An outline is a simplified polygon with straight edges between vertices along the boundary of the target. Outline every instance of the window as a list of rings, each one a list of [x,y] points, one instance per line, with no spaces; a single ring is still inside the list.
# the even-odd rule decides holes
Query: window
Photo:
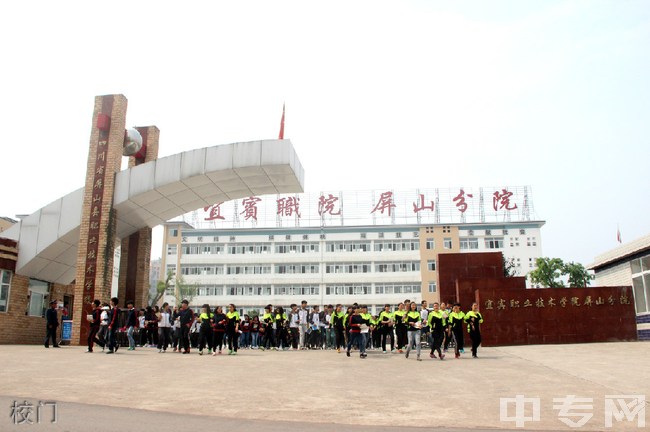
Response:
[[[29,282],[29,316],[45,316],[46,305],[45,298],[48,294],[49,288],[49,284],[40,280],[30,279]]]
[[[427,267],[428,271],[436,271],[436,260],[428,260],[427,263]]]
[[[328,263],[326,266],[326,273],[367,273],[371,272],[371,263]]]
[[[478,249],[478,238],[471,238],[467,237],[469,238],[461,238],[460,241],[460,249],[463,250],[474,250]]]
[[[433,238],[427,238],[426,241],[426,248],[427,250],[431,250],[435,248],[435,242]]]
[[[420,284],[402,283],[396,282],[398,283],[391,283],[375,284],[375,294],[404,294],[421,293],[421,288]]]
[[[419,241],[415,240],[379,240],[375,242],[374,247],[374,251],[378,252],[387,251],[414,251],[419,250]]]
[[[325,247],[327,252],[365,252],[370,251],[370,247],[371,243],[368,241],[343,241],[341,242],[327,242]]]
[[[650,255],[637,259],[635,259],[630,262],[633,279],[633,288],[636,311],[638,313],[650,312]]]
[[[316,242],[298,242],[296,243],[276,243],[275,248],[275,252],[280,254],[291,253],[296,253],[319,252],[319,244]],[[269,246],[264,245],[265,248]]]
[[[486,237],[485,240],[485,245],[486,249],[500,249],[504,247],[504,241],[503,237]]]
[[[428,284],[428,292],[431,293],[435,293],[437,290],[437,283],[434,281],[430,281]]]
[[[175,277],[176,275],[176,265],[167,265],[166,271],[166,275],[171,273],[172,277]]]
[[[7,312],[8,306],[10,289],[11,283],[11,279],[12,273],[7,270],[0,270],[0,312]]]
[[[266,285],[264,286],[228,286],[228,295],[235,296],[271,296],[271,286]]]
[[[177,245],[168,245],[167,248],[167,255],[176,255],[177,253]]]
[[[420,261],[406,261],[404,262],[375,263],[375,272],[383,273],[386,272],[403,272],[420,271]]]
[[[319,295],[319,287],[316,285],[290,285],[286,286],[274,286],[274,295],[287,295],[291,296],[296,295]]]
[[[327,285],[325,295],[367,295],[371,294],[372,290],[370,285],[342,284],[344,285]]]
[[[319,268],[320,268],[318,263],[308,263],[306,264],[279,264],[275,265],[275,274],[315,274],[319,273]]]
[[[178,235],[178,230],[176,229],[169,229],[169,236],[172,237],[177,237]]]
[[[444,238],[444,242],[443,245],[444,249],[452,249],[452,239],[450,238]]]

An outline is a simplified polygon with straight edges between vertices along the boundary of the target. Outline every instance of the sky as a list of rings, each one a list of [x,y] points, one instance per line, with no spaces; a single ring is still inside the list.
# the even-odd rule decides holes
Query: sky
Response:
[[[542,229],[543,255],[588,264],[599,254],[617,246],[617,226],[624,242],[649,234],[650,186],[647,170],[650,154],[650,3],[646,1],[276,1],[222,1],[3,2],[0,8],[0,53],[0,156],[4,185],[0,198],[0,216],[31,213],[83,185],[95,95],[122,93],[128,98],[127,126],[157,125],[161,131],[159,157],[208,146],[277,137],[282,106],[286,102],[285,138],[291,139],[305,170],[305,192],[332,190],[403,189],[464,186],[531,185],[536,217],[547,222]],[[153,257],[160,256],[160,247],[154,244]]]

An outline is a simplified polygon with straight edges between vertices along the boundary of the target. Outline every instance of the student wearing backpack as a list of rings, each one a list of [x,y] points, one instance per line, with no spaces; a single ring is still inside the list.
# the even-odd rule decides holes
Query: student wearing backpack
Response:
[[[249,315],[245,314],[243,319],[240,324],[240,328],[241,338],[239,342],[239,348],[250,348],[250,331],[251,323]]]
[[[127,301],[127,306],[128,310],[126,323],[127,331],[127,336],[129,343],[129,348],[126,350],[135,350],[135,344],[134,333],[137,323],[136,311],[134,307],[134,302],[131,300]]]

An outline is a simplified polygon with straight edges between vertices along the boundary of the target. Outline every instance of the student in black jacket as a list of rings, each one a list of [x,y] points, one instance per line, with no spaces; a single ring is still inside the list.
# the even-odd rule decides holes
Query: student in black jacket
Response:
[[[189,307],[189,300],[183,300],[179,311],[181,332],[181,339],[178,347],[183,349],[183,354],[190,354],[190,342],[189,337],[190,329],[192,325],[194,320],[194,316],[193,312]]]
[[[93,353],[93,347],[95,343],[103,348],[104,345],[97,337],[100,328],[101,318],[101,314],[102,310],[100,306],[100,301],[95,299],[93,303],[92,318],[90,324],[90,328],[88,337],[87,341],[88,345],[87,353]]]
[[[53,347],[58,348],[59,346],[56,341],[56,336],[58,324],[58,320],[56,307],[57,303],[55,299],[49,303],[50,307],[46,313],[46,337],[44,343],[45,348],[49,348],[49,342],[51,339]]]
[[[135,341],[133,336],[135,329],[137,325],[137,319],[136,310],[134,307],[134,302],[130,299],[127,303],[127,307],[128,309],[126,325],[127,329],[127,337],[129,342],[129,346],[128,350],[135,350]]]

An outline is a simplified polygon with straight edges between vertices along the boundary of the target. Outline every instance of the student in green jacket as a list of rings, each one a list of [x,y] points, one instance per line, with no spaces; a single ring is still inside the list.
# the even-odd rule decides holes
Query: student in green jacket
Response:
[[[448,320],[448,325],[451,330],[453,336],[455,340],[455,357],[460,359],[460,354],[464,352],[464,340],[463,327],[465,315],[460,309],[460,303],[454,303],[452,311],[449,315]]]
[[[200,325],[199,332],[199,354],[203,356],[203,351],[206,346],[208,347],[208,352],[210,355],[213,347],[213,332],[212,327],[214,314],[212,313],[209,304],[203,304],[201,313],[199,316]]]
[[[240,317],[239,312],[237,312],[234,304],[229,304],[229,310],[227,314],[227,329],[228,341],[229,355],[237,355],[239,333]]]
[[[394,321],[393,314],[390,310],[390,305],[386,304],[383,311],[379,314],[378,321],[381,337],[381,345],[383,353],[386,354],[386,342],[388,337],[390,337],[390,344],[391,352],[395,351],[395,346],[394,342],[395,338],[394,333]]]
[[[464,320],[468,325],[468,330],[472,343],[472,357],[477,359],[477,349],[481,342],[480,326],[483,322],[483,318],[481,314],[478,310],[478,305],[475,301],[472,305],[472,310],[466,313]]]
[[[341,352],[341,347],[345,347],[344,326],[345,328],[345,315],[342,310],[342,304],[337,304],[335,310],[332,315],[331,320],[331,324],[333,329],[335,333],[335,343],[338,354]]]
[[[407,341],[407,326],[405,320],[406,312],[404,303],[399,303],[398,308],[393,314],[393,317],[395,325],[395,329],[398,353],[402,353]]]
[[[272,310],[272,305],[267,305],[264,310],[264,313],[262,317],[260,328],[260,333],[262,340],[261,350],[275,348],[275,338],[273,326],[275,321],[274,313],[273,315]]]
[[[407,360],[414,342],[416,346],[417,356],[417,361],[421,361],[421,331],[422,325],[420,312],[417,309],[417,303],[413,302],[409,304],[410,308],[405,317],[405,321],[408,330],[407,339],[407,347],[405,357]]]
[[[441,349],[444,338],[446,327],[446,320],[445,315],[442,310],[441,311],[439,305],[436,301],[433,305],[433,309],[428,316],[428,326],[429,326],[432,338],[432,342],[430,356],[432,358],[436,358],[434,351],[438,351],[438,359],[443,360],[445,356]]]

